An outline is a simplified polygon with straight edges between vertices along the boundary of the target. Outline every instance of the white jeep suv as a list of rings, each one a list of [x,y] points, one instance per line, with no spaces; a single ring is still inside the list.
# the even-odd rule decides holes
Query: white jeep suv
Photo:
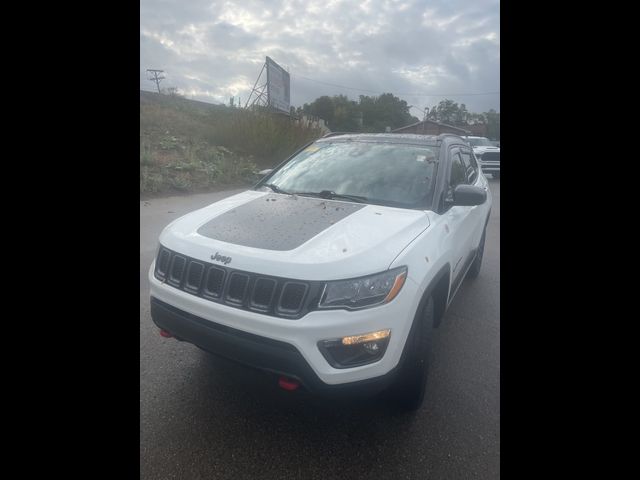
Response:
[[[277,374],[280,386],[291,391],[301,386],[316,393],[389,391],[403,407],[418,408],[423,401],[432,332],[436,328],[465,276],[476,277],[480,271],[491,199],[487,181],[476,163],[469,146],[461,137],[388,134],[330,134],[299,150],[263,178],[254,188],[178,218],[161,232],[158,254],[149,271],[152,318],[163,336],[190,342],[210,352]]]
[[[485,137],[472,136],[464,137],[472,147],[474,153],[483,172],[491,174],[493,178],[500,179],[500,147],[493,144],[490,140]]]

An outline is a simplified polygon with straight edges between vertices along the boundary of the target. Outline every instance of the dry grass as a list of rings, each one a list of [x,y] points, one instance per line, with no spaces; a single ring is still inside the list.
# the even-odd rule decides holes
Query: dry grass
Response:
[[[283,160],[302,145],[321,136],[318,130],[301,127],[285,117],[264,113],[257,113],[221,106],[196,104],[177,98],[141,94],[140,115],[140,192],[148,194],[177,190],[188,191],[231,185],[250,184],[256,180],[255,172],[259,169],[273,166]]]

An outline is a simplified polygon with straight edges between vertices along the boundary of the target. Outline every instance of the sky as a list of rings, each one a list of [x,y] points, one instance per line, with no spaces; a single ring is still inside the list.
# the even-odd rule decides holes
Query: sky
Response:
[[[261,0],[140,0],[140,89],[156,90],[145,69],[161,69],[165,71],[161,87],[175,87],[188,98],[213,103],[228,103],[231,96],[239,97],[244,105],[265,61],[265,56],[269,56],[287,70],[291,77],[291,106],[301,106],[323,95],[344,94],[356,101],[359,95],[375,95],[391,92],[413,106],[410,113],[421,119],[421,112],[447,97],[465,106],[470,112],[500,111],[500,33],[499,0]]]

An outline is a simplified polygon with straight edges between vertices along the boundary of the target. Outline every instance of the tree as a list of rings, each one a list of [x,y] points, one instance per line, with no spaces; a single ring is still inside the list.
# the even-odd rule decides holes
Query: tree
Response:
[[[486,117],[487,129],[487,136],[491,139],[496,140],[500,140],[500,113],[495,111],[494,109],[490,109],[489,112],[485,112],[484,116]]]
[[[169,87],[166,89],[166,93],[168,96],[175,97],[183,97],[183,95],[182,95],[177,87]]]
[[[332,124],[334,119],[334,107],[333,102],[331,98],[327,96],[321,96],[308,105],[308,109],[305,111],[324,120],[331,128],[333,128]],[[307,107],[306,103],[303,107]]]
[[[385,93],[377,97],[360,96],[359,108],[362,113],[363,131],[372,132],[384,132],[386,127],[391,127],[391,130],[419,121],[409,113],[409,107],[406,101],[402,100],[390,93]]]
[[[304,104],[300,110],[305,113],[313,115],[326,121],[328,126],[334,131],[373,132],[384,132],[387,127],[394,129],[421,121],[409,113],[410,106],[403,100],[390,93],[385,93],[379,96],[372,96],[360,95],[357,102],[349,99],[346,95],[326,96],[321,96],[309,104]],[[494,111],[482,114],[469,112],[465,104],[459,104],[450,99],[445,99],[428,111],[427,119],[462,127],[477,123],[488,123],[490,116],[493,127],[492,136],[499,138],[499,114]]]
[[[469,113],[468,117],[467,118],[467,123],[468,125],[479,124],[484,124],[486,123],[486,119],[483,113]]]
[[[435,121],[448,124],[460,123],[462,116],[462,112],[457,103],[450,99],[446,99],[439,102],[439,104],[430,109],[428,118]],[[466,108],[463,104],[464,112],[466,112]]]
[[[333,121],[331,128],[336,131],[359,131],[358,118],[359,111],[357,102],[350,100],[344,95],[333,96],[332,100],[334,108]]]

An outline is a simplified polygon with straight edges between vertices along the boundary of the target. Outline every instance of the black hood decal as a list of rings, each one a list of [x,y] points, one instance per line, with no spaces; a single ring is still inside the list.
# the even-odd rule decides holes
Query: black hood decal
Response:
[[[285,251],[294,249],[336,223],[366,206],[362,204],[335,201],[299,196],[282,195],[271,193],[226,212],[208,222],[198,229],[198,234],[217,240],[233,244],[269,250]]]

